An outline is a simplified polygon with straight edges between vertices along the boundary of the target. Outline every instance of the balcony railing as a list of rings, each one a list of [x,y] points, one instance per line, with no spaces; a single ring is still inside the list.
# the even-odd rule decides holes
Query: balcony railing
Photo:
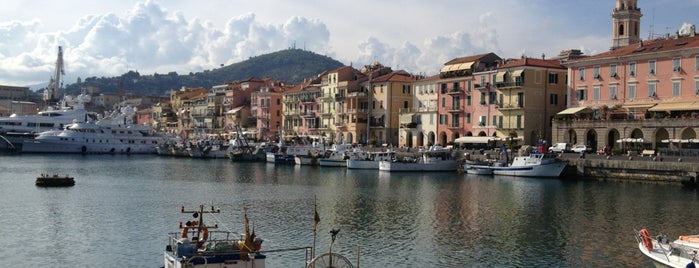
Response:
[[[495,85],[499,88],[497,89],[503,89],[513,87],[519,87],[523,86],[523,82],[519,81],[515,82],[504,82],[498,83]]]
[[[462,110],[464,109],[460,106],[451,106],[453,107],[448,107],[448,112],[452,113],[456,113],[464,111]]]

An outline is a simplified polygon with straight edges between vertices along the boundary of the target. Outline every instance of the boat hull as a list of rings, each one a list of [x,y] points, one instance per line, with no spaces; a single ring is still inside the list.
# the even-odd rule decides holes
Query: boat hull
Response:
[[[456,160],[444,160],[440,161],[423,163],[410,162],[386,161],[380,161],[379,166],[379,170],[384,171],[399,172],[422,171],[456,171],[458,168],[458,164]]]
[[[75,182],[73,177],[63,177],[59,176],[55,175],[57,176],[43,176],[37,177],[35,184],[40,187],[67,187],[74,186]]]
[[[72,153],[95,154],[157,154],[157,146],[150,143],[132,143],[110,142],[96,143],[90,142],[86,143],[80,142],[43,140],[29,140],[24,142],[22,148],[22,153]]]
[[[318,158],[313,156],[298,156],[298,155],[294,157],[295,164],[298,165],[307,165],[314,166],[318,165]]]
[[[559,177],[563,171],[567,164],[566,162],[554,162],[556,163],[543,164],[539,165],[523,166],[493,167],[491,167],[493,175],[515,176],[524,177]]]
[[[350,159],[345,161],[348,169],[361,169],[374,170],[378,170],[379,168],[379,162],[381,161],[365,160],[356,160]]]
[[[319,159],[319,165],[322,167],[346,167],[347,165],[347,160],[341,159]]]

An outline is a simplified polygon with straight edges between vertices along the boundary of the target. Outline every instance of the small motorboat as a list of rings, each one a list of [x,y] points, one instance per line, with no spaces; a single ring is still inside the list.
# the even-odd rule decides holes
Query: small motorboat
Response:
[[[668,241],[667,236],[663,235],[652,237],[647,229],[643,229],[635,232],[635,237],[637,241],[637,245],[642,254],[652,260],[656,267],[674,267],[678,268],[695,267],[699,262],[699,256],[697,256],[699,251],[699,235],[681,235],[676,241]]]
[[[75,182],[73,177],[66,175],[61,175],[55,174],[51,175],[42,173],[41,175],[37,177],[36,182],[36,186],[45,187],[65,187],[74,186]]]

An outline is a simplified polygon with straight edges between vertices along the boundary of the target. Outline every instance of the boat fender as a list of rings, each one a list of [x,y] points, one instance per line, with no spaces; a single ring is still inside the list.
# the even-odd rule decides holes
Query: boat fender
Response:
[[[181,238],[187,238],[189,229],[189,227],[184,227],[181,234]]]
[[[207,227],[203,227],[202,230],[202,238],[200,240],[201,243],[206,242],[208,239],[208,234],[209,236],[208,229]]]
[[[653,247],[652,241],[649,233],[647,229],[641,229],[639,232],[639,234],[641,238],[644,245],[648,251],[652,251]]]
[[[686,268],[696,268],[696,266],[694,262],[690,262],[692,263],[688,263],[686,266]]]

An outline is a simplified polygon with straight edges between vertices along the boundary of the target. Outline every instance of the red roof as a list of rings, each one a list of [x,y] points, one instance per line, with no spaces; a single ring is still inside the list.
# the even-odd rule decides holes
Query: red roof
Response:
[[[699,35],[696,36],[689,36],[675,37],[651,40],[644,40],[637,44],[633,44],[628,46],[622,47],[602,53],[584,58],[571,63],[610,58],[614,58],[626,56],[630,56],[671,51],[681,50],[699,47]]]

